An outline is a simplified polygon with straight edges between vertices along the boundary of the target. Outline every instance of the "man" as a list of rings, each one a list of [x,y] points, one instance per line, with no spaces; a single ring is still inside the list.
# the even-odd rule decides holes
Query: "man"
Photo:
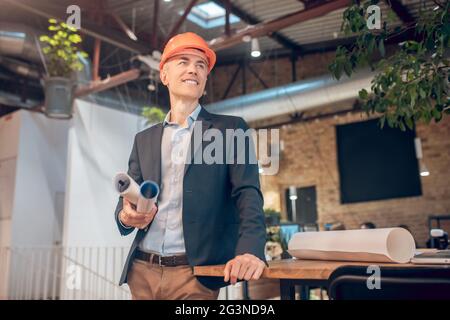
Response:
[[[220,287],[235,283],[239,280],[255,280],[260,277],[267,263],[264,256],[265,230],[262,195],[260,189],[257,163],[223,163],[215,164],[197,163],[194,158],[208,143],[195,141],[193,131],[196,126],[204,131],[214,129],[224,135],[227,129],[241,129],[245,131],[248,127],[242,118],[210,114],[199,105],[199,98],[203,95],[208,75],[216,62],[216,55],[201,37],[191,32],[174,36],[166,45],[160,63],[160,80],[169,90],[170,110],[164,121],[137,134],[130,157],[128,174],[139,184],[146,180],[153,180],[161,186],[157,205],[147,214],[136,212],[134,207],[125,199],[119,198],[115,214],[118,226],[122,236],[131,233],[135,228],[139,229],[128,255],[120,283],[128,282],[133,299],[217,299]],[[197,277],[193,275],[193,265],[226,264],[223,277]],[[175,159],[186,159],[185,164]]]

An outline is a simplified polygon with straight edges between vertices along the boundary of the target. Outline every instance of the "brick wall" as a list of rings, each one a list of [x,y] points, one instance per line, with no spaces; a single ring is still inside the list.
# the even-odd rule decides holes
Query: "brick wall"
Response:
[[[417,134],[422,140],[423,154],[424,160],[431,174],[427,177],[421,177],[423,196],[340,205],[339,178],[337,160],[335,125],[365,120],[368,118],[363,115],[350,113],[344,116],[334,117],[283,126],[280,131],[280,137],[284,142],[284,150],[282,154],[279,173],[275,176],[261,176],[262,189],[265,196],[265,206],[281,210],[285,216],[285,207],[284,190],[291,185],[299,187],[316,186],[319,224],[338,221],[343,222],[348,229],[358,228],[361,222],[372,221],[379,227],[389,227],[405,224],[409,226],[419,246],[424,246],[428,236],[427,216],[431,214],[450,214],[450,120],[449,116],[438,124],[424,125],[420,123],[417,127]]]

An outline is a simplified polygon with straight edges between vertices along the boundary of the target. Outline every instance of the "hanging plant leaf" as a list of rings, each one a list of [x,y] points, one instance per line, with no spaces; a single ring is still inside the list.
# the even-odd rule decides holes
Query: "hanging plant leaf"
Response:
[[[415,26],[416,35],[420,35],[420,41],[410,39],[400,43],[396,51],[386,56],[385,40],[396,34],[404,32],[410,25],[397,26],[391,27],[392,22],[388,19],[383,22],[382,30],[368,30],[364,14],[370,4],[378,4],[378,0],[357,1],[344,11],[341,31],[348,35],[357,37],[354,44],[348,47],[339,46],[336,50],[336,55],[329,67],[330,72],[336,79],[340,79],[344,71],[350,78],[356,69],[369,65],[376,73],[371,86],[371,94],[365,90],[359,90],[359,97],[362,101],[362,109],[367,115],[376,114],[380,115],[380,127],[384,126],[386,122],[391,127],[396,127],[401,130],[412,129],[415,122],[421,122],[429,123],[433,120],[438,123],[445,115],[450,114],[449,107],[450,60],[443,54],[450,50],[450,0],[440,1],[434,10],[421,10]]]

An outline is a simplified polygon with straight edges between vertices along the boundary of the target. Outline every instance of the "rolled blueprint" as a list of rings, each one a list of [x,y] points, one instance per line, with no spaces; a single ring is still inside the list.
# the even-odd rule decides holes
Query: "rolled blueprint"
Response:
[[[129,201],[136,206],[136,211],[144,213],[150,212],[153,205],[156,201],[159,194],[159,186],[155,182],[148,180],[144,181],[140,186],[126,173],[117,173],[114,179],[114,187],[118,193]]]
[[[155,182],[148,180],[142,183],[140,187],[140,193],[137,204],[137,211],[139,212],[143,212],[145,213],[150,212],[153,205],[156,201],[157,197],[159,194],[159,188],[158,186]]]
[[[114,187],[119,194],[135,205],[137,204],[140,192],[140,188],[138,184],[126,173],[117,173],[114,179]]]
[[[317,260],[352,261],[404,263],[408,263],[414,255],[415,251],[415,242],[410,232],[402,228],[386,228],[382,229],[370,229],[314,232],[301,232],[294,234],[288,244],[288,252],[294,257],[298,259]]]

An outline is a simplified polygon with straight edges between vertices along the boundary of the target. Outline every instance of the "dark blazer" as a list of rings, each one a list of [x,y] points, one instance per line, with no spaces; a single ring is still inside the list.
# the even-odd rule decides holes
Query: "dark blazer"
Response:
[[[183,186],[183,202],[182,219],[186,252],[190,266],[224,264],[239,254],[250,253],[258,257],[267,264],[264,253],[266,233],[263,209],[263,197],[260,189],[258,164],[216,164],[196,164],[192,161],[186,165]],[[161,184],[161,144],[163,125],[160,123],[138,133],[135,138],[129,161],[129,167],[128,174],[139,184],[145,180],[151,180]],[[208,129],[213,128],[220,130],[223,134],[225,146],[225,129],[249,129],[243,118],[212,114],[202,108],[196,120],[201,121],[203,132]],[[148,227],[138,231],[130,249],[119,284],[125,283],[139,243],[148,231]],[[198,276],[197,279],[205,286],[214,290],[230,284],[223,281],[223,277],[204,277]],[[127,229],[122,227],[118,220],[118,215],[122,208],[122,197],[119,198],[115,214],[116,221],[121,235],[129,235],[134,229]],[[203,141],[191,154],[193,159],[196,152],[202,151],[211,142]],[[191,147],[194,146],[192,134]]]

